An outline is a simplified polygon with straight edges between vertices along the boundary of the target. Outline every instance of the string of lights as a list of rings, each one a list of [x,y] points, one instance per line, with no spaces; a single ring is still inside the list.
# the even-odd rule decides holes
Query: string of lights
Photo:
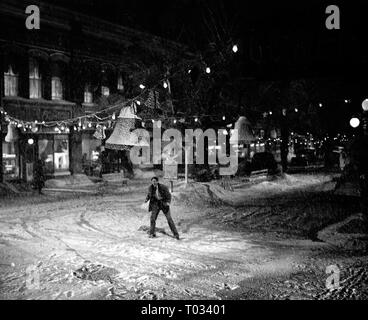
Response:
[[[70,131],[69,127],[73,127],[76,130],[91,128],[97,125],[102,125],[106,127],[111,127],[116,118],[115,112],[127,106],[131,106],[135,104],[140,106],[142,103],[142,97],[148,92],[163,86],[164,90],[169,88],[169,80],[184,71],[189,74],[192,72],[191,66],[198,65],[198,60],[194,59],[190,61],[186,60],[179,63],[171,69],[177,70],[168,74],[167,70],[163,76],[161,76],[159,81],[154,85],[150,87],[146,87],[143,83],[139,84],[141,91],[139,94],[127,100],[119,102],[90,114],[61,120],[45,121],[40,121],[36,120],[32,121],[27,121],[16,118],[10,115],[2,108],[0,110],[1,113],[5,115],[5,120],[26,131],[30,129],[37,133],[38,129],[38,126],[49,127],[55,127],[55,131]],[[195,122],[199,122],[199,118],[208,117],[213,117],[213,115],[196,115],[192,116],[185,116],[184,121],[185,123],[185,118],[193,118]],[[212,67],[213,69],[217,64],[215,63],[211,65],[205,64],[205,73],[210,75]],[[182,119],[177,120],[175,117],[166,117],[166,119],[171,120],[174,124],[178,121],[183,123]],[[238,46],[233,44],[232,49],[233,53],[238,52]],[[100,117],[99,114],[113,112],[112,114],[105,117]],[[142,122],[149,121],[155,122],[155,119],[142,118]],[[200,64],[204,61],[203,57],[200,57]],[[94,118],[98,120],[97,122],[90,121]]]

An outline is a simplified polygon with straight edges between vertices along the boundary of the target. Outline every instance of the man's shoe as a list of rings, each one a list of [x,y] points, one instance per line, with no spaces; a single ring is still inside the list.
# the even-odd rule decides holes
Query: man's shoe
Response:
[[[181,240],[180,239],[179,235],[175,235],[175,237],[177,240]]]
[[[155,234],[151,234],[150,233],[149,238],[156,238],[156,235]]]

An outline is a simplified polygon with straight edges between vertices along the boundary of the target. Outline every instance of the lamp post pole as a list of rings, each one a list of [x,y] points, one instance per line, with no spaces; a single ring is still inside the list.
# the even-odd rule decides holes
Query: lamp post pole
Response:
[[[362,103],[363,114],[362,118],[363,132],[363,142],[362,146],[360,163],[361,170],[360,174],[361,194],[362,208],[366,225],[368,222],[368,171],[367,164],[366,159],[367,161],[368,133],[368,99],[365,99]]]
[[[3,168],[3,141],[2,143],[3,136],[3,132],[2,127],[3,115],[1,111],[0,113],[0,183],[4,182],[3,181],[3,175],[4,177]],[[0,105],[2,105],[2,98],[0,95]]]
[[[4,180],[3,160],[3,116],[3,108],[2,110],[1,108],[2,112],[0,112],[0,182],[1,184]],[[3,79],[4,79],[2,75],[0,75],[0,108],[4,107],[3,106]],[[2,61],[1,57],[0,55],[0,61]]]

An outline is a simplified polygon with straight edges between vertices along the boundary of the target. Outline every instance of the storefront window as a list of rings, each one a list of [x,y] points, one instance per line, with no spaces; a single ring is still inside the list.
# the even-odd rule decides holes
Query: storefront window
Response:
[[[95,169],[96,170],[97,169],[100,163],[101,144],[101,140],[97,139],[91,134],[82,134],[82,155],[83,153],[82,161],[82,165],[84,172],[88,175],[93,175]]]
[[[100,151],[101,145],[101,140],[94,138],[92,134],[83,134],[82,139],[82,150],[83,158],[88,161],[97,161],[99,158]]]
[[[69,145],[68,136],[59,135],[55,135],[57,136],[54,136],[54,164],[55,172],[69,171]]]
[[[43,161],[45,165],[44,170],[45,174],[52,174],[54,173],[53,156],[53,136],[50,136],[50,137],[38,140],[39,154],[39,158]]]
[[[4,179],[7,180],[15,179],[19,177],[19,164],[17,154],[17,150],[16,144],[12,142],[13,143],[2,142],[3,157]]]
[[[45,137],[38,140],[39,154],[39,158],[43,160],[45,164],[45,174],[51,174],[63,172],[67,172],[69,169],[69,143],[67,135],[52,135]]]

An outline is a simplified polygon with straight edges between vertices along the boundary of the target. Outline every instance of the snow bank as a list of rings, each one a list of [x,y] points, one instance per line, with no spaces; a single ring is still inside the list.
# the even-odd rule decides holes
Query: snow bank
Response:
[[[134,178],[137,179],[150,179],[155,176],[160,177],[164,176],[163,175],[163,172],[160,170],[147,170],[135,169],[134,172]]]
[[[210,203],[214,204],[225,203],[236,206],[240,205],[249,200],[271,197],[271,196],[280,195],[286,192],[301,190],[312,187],[321,188],[321,191],[327,191],[323,186],[332,181],[332,177],[328,175],[305,175],[301,174],[295,175],[289,175],[285,174],[284,177],[271,181],[265,181],[255,184],[244,183],[243,188],[238,188],[233,191],[226,190],[217,183],[193,183],[180,187],[178,191],[173,194],[174,198],[180,201],[187,201],[203,203]],[[334,185],[329,185],[328,188],[332,190]]]
[[[350,217],[341,222],[332,225],[318,232],[318,239],[330,244],[338,247],[344,250],[355,251],[362,251],[366,252],[368,249],[368,240],[366,223],[362,214],[358,214]]]
[[[88,186],[92,186],[95,184],[84,174],[73,174],[75,175],[64,177],[62,177],[55,179],[46,180],[45,185],[46,188],[62,188],[71,187]]]

